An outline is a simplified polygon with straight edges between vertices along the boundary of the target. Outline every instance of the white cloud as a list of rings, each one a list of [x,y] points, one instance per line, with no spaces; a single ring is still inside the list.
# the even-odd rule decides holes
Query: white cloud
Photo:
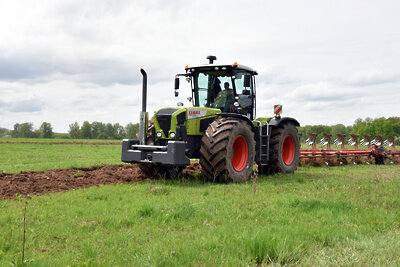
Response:
[[[337,86],[337,85],[325,82],[318,82],[320,83],[302,85],[296,88],[288,94],[289,98],[296,101],[307,102],[334,102],[342,100],[351,98],[355,98],[359,92],[359,89],[352,88],[341,86]]]
[[[43,108],[44,110],[45,106],[40,99],[36,99],[32,98],[33,99],[25,99],[17,101],[14,102],[9,105],[8,110],[11,112],[19,112],[17,113],[24,112],[30,113],[35,112],[40,112]]]
[[[206,55],[216,54],[218,63],[231,63],[235,61],[258,69],[258,115],[271,115],[273,104],[284,103],[284,115],[296,117],[303,124],[351,123],[358,117],[398,116],[400,54],[398,48],[400,41],[400,4],[396,1],[317,1],[257,1],[250,2],[226,1],[164,1],[158,0],[74,1],[0,1],[0,127],[12,128],[16,122],[33,121],[37,127],[43,121],[51,122],[56,131],[67,131],[69,123],[83,120],[125,123],[138,120],[141,101],[141,76],[138,69],[143,68],[148,72],[149,87],[148,110],[152,110],[181,101],[188,105],[186,97],[190,95],[189,88],[181,87],[179,99],[173,97],[173,78],[176,73],[182,73],[185,65],[198,65],[206,62]],[[31,112],[16,112],[21,103]],[[28,104],[40,103],[40,107]]]
[[[371,70],[359,72],[354,73],[347,78],[343,83],[355,86],[366,86],[393,83],[391,84],[396,83],[400,81],[400,72],[396,73],[392,71],[388,71],[378,70],[374,69],[376,70]]]

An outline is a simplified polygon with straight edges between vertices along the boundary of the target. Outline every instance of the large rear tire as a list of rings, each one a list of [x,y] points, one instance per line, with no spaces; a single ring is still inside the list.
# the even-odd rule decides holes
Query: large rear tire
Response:
[[[200,164],[202,167],[202,172],[205,178],[210,181],[215,181],[226,182],[230,181],[237,182],[248,180],[252,172],[252,168],[254,164],[255,150],[255,145],[254,134],[250,126],[245,121],[232,118],[221,118],[214,121],[210,124],[201,140],[200,155]]]
[[[271,174],[280,172],[283,173],[294,173],[297,167],[299,161],[300,151],[300,144],[297,129],[294,124],[290,123],[285,123],[277,127],[273,128],[271,132],[269,161],[268,168],[268,173]]]

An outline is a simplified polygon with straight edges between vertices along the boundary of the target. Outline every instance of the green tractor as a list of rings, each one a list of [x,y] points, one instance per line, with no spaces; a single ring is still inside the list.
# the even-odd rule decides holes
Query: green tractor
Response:
[[[186,166],[190,164],[190,159],[198,159],[202,169],[202,173],[207,180],[225,182],[231,181],[238,182],[248,180],[257,162],[259,174],[272,174],[278,172],[293,173],[297,167],[300,151],[300,146],[297,128],[300,124],[297,120],[287,117],[281,117],[279,109],[273,117],[256,117],[256,94],[255,77],[258,73],[252,68],[235,63],[231,65],[215,65],[216,56],[208,56],[209,64],[193,67],[185,66],[185,74],[177,74],[175,80],[175,96],[178,96],[180,77],[184,77],[191,85],[193,95],[187,99],[192,102],[193,107],[184,107],[182,103],[178,103],[177,107],[162,108],[156,112],[149,122],[146,110],[147,84],[147,73],[141,68],[143,79],[142,110],[140,114],[139,140],[124,139],[122,145],[122,162],[139,163],[139,167],[146,173],[150,175],[164,175],[168,177],[176,176]]]

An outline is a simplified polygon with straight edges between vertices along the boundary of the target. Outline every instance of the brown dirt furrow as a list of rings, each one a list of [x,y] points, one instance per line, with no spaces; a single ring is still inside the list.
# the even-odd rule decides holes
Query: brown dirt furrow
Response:
[[[23,172],[15,174],[8,174],[0,172],[0,199],[9,199],[14,198],[17,194],[25,197],[31,195],[41,195],[53,192],[67,191],[68,190],[82,188],[104,184],[127,183],[132,183],[144,180],[148,178],[158,178],[156,177],[148,177],[142,173],[135,163],[131,165],[105,165],[88,168],[77,168],[57,170],[53,170],[41,172]],[[190,176],[200,171],[200,166],[198,162],[194,162],[181,173],[186,176]]]
[[[23,196],[34,195],[40,195],[52,192],[57,192],[103,184],[126,183],[132,183],[142,180],[146,178],[135,165],[105,165],[89,168],[79,168],[47,171],[43,172],[23,172],[16,174],[0,174],[0,198],[14,198],[18,194]]]

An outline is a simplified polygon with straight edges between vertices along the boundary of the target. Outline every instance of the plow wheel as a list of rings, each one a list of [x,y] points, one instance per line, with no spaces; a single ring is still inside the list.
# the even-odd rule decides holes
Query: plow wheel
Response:
[[[228,118],[222,118],[214,121],[210,124],[201,140],[200,157],[200,164],[202,167],[202,173],[207,180],[225,182],[229,181],[240,182],[249,179],[254,164],[255,150],[255,145],[254,134],[248,124],[244,121]]]
[[[300,149],[300,144],[296,127],[290,123],[286,123],[273,129],[271,133],[270,146],[269,171],[268,169],[269,174],[278,173],[276,172],[287,173],[293,173],[296,169],[299,161]]]
[[[143,173],[150,178],[158,178],[167,179],[176,178],[180,176],[182,171],[185,167],[186,166],[180,166],[166,165],[147,163],[138,163],[138,166],[142,172]]]

